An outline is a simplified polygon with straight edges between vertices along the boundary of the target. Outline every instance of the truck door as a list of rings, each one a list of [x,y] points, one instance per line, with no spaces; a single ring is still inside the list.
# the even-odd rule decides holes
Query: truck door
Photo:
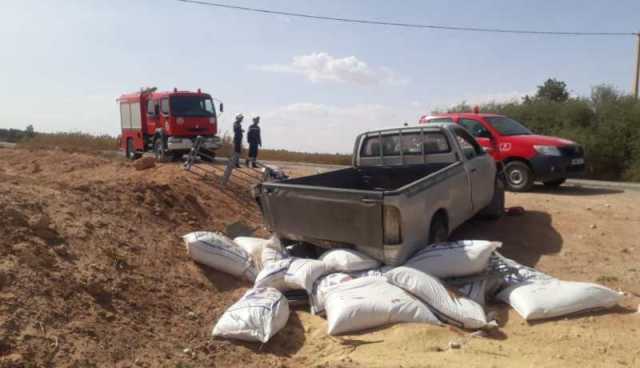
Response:
[[[488,205],[492,199],[495,177],[495,165],[483,149],[465,129],[459,127],[455,127],[454,132],[463,154],[464,165],[470,180],[472,205],[473,205],[473,211],[476,212]]]
[[[472,119],[464,118],[459,118],[459,124],[465,128],[485,150],[488,153],[496,160],[500,160],[499,154],[499,150],[497,148],[497,143],[495,139],[487,128],[480,122],[476,120]]]
[[[147,134],[154,134],[157,128],[161,128],[160,119],[160,106],[158,102],[149,98],[147,108],[147,119],[148,125]]]

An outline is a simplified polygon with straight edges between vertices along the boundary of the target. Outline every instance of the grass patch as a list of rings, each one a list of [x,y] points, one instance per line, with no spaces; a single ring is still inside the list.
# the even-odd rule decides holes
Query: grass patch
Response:
[[[109,151],[113,151],[118,149],[118,139],[108,135],[97,136],[83,133],[36,133],[33,137],[23,139],[17,143],[17,147],[28,149],[59,149],[68,152],[78,152],[85,153]]]

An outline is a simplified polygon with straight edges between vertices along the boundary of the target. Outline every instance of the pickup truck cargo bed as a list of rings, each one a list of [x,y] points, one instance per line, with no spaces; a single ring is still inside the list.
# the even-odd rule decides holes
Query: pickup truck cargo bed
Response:
[[[449,165],[445,163],[434,163],[432,164],[417,165],[406,167],[362,167],[358,168],[352,167],[335,171],[283,181],[280,183],[285,184],[309,186],[357,190],[372,191],[389,191],[396,190],[406,185],[416,181]]]

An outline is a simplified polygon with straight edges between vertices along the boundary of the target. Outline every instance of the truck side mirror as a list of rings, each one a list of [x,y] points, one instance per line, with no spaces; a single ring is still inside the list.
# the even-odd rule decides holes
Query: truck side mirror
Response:
[[[224,112],[224,104],[222,102],[219,104],[219,108],[220,112]]]

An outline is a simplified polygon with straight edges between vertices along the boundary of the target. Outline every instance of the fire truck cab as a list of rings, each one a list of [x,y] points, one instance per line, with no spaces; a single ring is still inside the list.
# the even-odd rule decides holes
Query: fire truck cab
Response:
[[[222,141],[217,135],[217,113],[213,98],[199,89],[195,92],[174,90],[167,92],[156,92],[154,87],[139,92],[121,95],[117,100],[120,108],[121,126],[122,132],[120,140],[120,147],[131,160],[138,158],[145,152],[152,151],[158,160],[179,159],[192,148],[193,143],[198,136],[205,138],[204,146],[209,156],[215,156],[215,150],[221,147]],[[219,111],[223,112],[223,104],[219,102]]]

